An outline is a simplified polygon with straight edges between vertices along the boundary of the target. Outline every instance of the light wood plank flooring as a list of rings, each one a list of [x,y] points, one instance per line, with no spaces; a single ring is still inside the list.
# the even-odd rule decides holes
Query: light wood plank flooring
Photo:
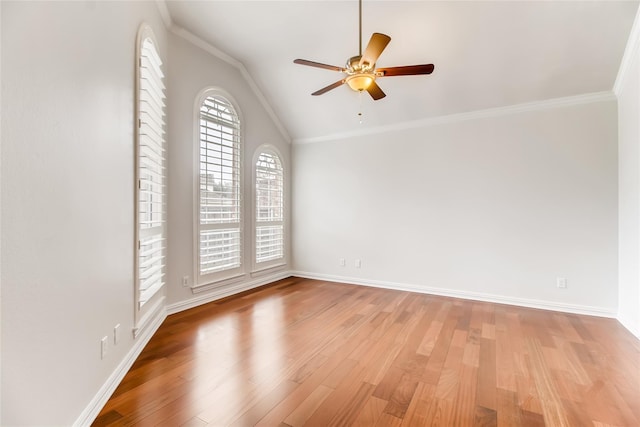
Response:
[[[289,277],[264,288],[169,316],[154,336],[95,421],[94,425],[189,426],[432,426],[640,426],[640,342],[614,320],[404,292]]]

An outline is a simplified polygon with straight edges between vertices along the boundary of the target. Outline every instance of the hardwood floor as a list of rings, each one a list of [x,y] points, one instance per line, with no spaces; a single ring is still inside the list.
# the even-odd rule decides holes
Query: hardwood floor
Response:
[[[305,279],[289,278],[264,288],[169,316],[154,336],[95,421],[94,426],[146,425],[175,426],[416,426],[640,426],[640,342],[614,320]]]

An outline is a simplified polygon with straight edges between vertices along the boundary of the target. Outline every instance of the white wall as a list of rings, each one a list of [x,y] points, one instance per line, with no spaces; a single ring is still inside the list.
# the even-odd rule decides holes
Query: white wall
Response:
[[[2,234],[2,199],[1,195],[2,191],[2,167],[1,169],[2,162],[0,161],[0,241]],[[0,263],[0,319],[2,319],[2,302],[1,298],[2,290],[2,263]],[[2,380],[2,372],[0,369],[0,423],[2,419],[2,386],[1,388]],[[0,7],[0,46],[2,46],[2,7]],[[0,330],[0,367],[2,366],[2,340],[1,327]],[[2,135],[1,129],[2,123],[0,119],[0,159],[2,158],[2,147],[1,149]],[[2,80],[2,63],[1,59],[2,57],[0,54],[0,83]],[[0,244],[0,262],[2,259],[2,255],[1,253],[2,245]],[[2,111],[1,113],[2,105],[0,101],[0,118],[2,117]],[[1,98],[1,88],[0,90],[0,100]]]
[[[2,425],[72,425],[134,346],[131,331],[133,327],[133,240],[134,70],[136,33],[143,20],[152,25],[166,58],[166,37],[155,2],[2,2],[2,12],[2,243]],[[120,322],[123,340],[115,347],[110,341],[106,359],[100,359],[100,338],[113,335],[113,327]]]
[[[252,90],[237,68],[205,51],[179,36],[171,34],[169,46],[170,50],[168,104],[169,136],[169,206],[168,217],[169,227],[168,302],[170,311],[176,311],[273,280],[275,274],[285,274],[291,267],[287,264],[269,276],[251,276],[253,255],[252,245],[253,227],[252,172],[254,155],[259,146],[268,144],[276,148],[281,155],[285,172],[290,170],[290,144],[286,142]],[[182,287],[183,276],[189,276],[189,285],[193,285],[194,269],[194,201],[194,180],[198,172],[194,164],[195,137],[194,132],[194,108],[196,100],[204,88],[217,87],[227,92],[237,104],[241,113],[243,139],[242,160],[244,167],[242,196],[244,205],[243,228],[244,245],[243,262],[245,274],[240,281],[229,286],[194,294],[190,287]],[[289,233],[287,233],[287,263],[289,258]],[[287,207],[291,197],[287,194]]]
[[[294,267],[298,274],[363,283],[585,312],[615,315],[617,304],[617,156],[616,101],[612,100],[403,130],[373,136],[353,137],[336,141],[294,146],[293,208]],[[556,288],[556,277],[566,277],[568,288]],[[360,269],[354,267],[355,258],[363,261]],[[346,267],[339,266],[339,258],[346,258]]]
[[[625,53],[627,62],[617,87],[619,120],[619,252],[619,307],[618,320],[637,336],[640,337],[640,119],[640,70],[639,61],[640,53],[635,35],[629,40],[629,51]]]

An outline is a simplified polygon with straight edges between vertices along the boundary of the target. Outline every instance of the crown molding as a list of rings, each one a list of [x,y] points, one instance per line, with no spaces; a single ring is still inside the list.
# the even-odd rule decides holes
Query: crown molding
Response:
[[[379,126],[366,129],[332,134],[324,136],[307,138],[298,138],[293,140],[293,144],[307,144],[332,141],[355,137],[394,132],[405,130],[466,121],[517,114],[525,112],[545,110],[605,101],[616,101],[615,93],[608,91],[593,93],[532,102],[455,114],[426,118],[389,125]]]
[[[163,21],[167,29],[175,35],[182,38],[197,47],[238,69],[252,91],[271,119],[286,142],[290,144],[292,140],[287,131],[270,104],[246,68],[243,63],[187,30],[175,24],[172,20],[166,4],[166,0],[156,0]]]
[[[618,72],[613,88],[613,92],[619,97],[623,85],[629,72],[628,70],[636,57],[640,44],[640,7],[636,13],[633,25],[628,39]]]
[[[170,32],[177,36],[182,38],[190,43],[234,67],[239,69],[243,68],[242,63],[226,53],[207,42],[180,26],[173,24],[169,29]]]
[[[161,16],[161,18],[166,28],[169,29],[174,25],[168,9],[165,0],[156,0],[155,2]]]

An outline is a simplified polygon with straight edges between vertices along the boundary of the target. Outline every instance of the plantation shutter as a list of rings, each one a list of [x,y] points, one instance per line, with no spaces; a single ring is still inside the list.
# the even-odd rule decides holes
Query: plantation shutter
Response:
[[[207,97],[200,107],[199,191],[199,275],[203,276],[240,267],[242,254],[241,215],[240,176],[240,122],[235,110],[229,102],[219,97]]]
[[[256,165],[256,181],[255,185],[256,195],[256,239],[255,243],[256,253],[256,263],[265,262],[284,258],[284,206],[283,202],[284,196],[284,183],[283,170],[278,156],[268,152],[264,152],[259,155]]]
[[[164,285],[165,277],[166,227],[166,190],[164,124],[164,96],[163,74],[161,68],[162,62],[151,38],[145,38],[142,43],[140,55],[139,84],[139,122],[137,162],[138,166],[138,300],[140,308]]]

